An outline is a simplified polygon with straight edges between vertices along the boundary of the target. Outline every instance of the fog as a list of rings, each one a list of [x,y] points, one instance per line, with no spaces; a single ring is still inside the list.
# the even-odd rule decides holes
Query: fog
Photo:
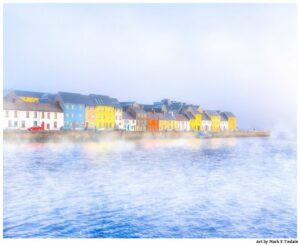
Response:
[[[116,97],[121,101],[137,101],[141,103],[150,103],[165,98],[199,104],[205,109],[218,109],[232,112],[237,116],[239,128],[274,129],[281,128],[296,129],[296,64],[297,60],[296,27],[296,4],[290,4],[126,4],[58,4],[32,4],[28,5],[8,4],[4,6],[4,89],[12,88],[28,90],[54,92],[63,91],[104,94]]]

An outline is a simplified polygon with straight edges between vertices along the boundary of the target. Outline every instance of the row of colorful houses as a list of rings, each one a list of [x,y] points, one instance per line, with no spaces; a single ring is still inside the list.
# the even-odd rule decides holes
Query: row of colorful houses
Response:
[[[25,130],[34,126],[41,126],[46,130],[75,129],[111,130],[115,129],[129,131],[147,131],[151,132],[164,131],[233,131],[237,129],[236,118],[231,112],[222,112],[218,110],[204,110],[198,105],[194,105],[165,99],[159,102],[155,102],[150,105],[133,102],[120,102],[115,98],[107,96],[94,94],[84,95],[78,93],[60,92],[56,94],[15,90],[11,90],[5,95],[3,103],[4,113],[4,129],[16,129]]]

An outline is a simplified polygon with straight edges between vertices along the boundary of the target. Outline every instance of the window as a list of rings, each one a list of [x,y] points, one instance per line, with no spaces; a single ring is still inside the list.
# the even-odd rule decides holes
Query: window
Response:
[[[17,111],[14,111],[14,118],[17,118],[18,114],[17,115]]]
[[[50,119],[50,112],[47,113],[47,118]]]
[[[29,118],[29,113],[31,112],[26,112],[26,118]]]
[[[37,126],[37,121],[34,121],[34,126]]]
[[[42,112],[42,117],[40,118],[44,119],[45,115],[44,117],[44,112]]]
[[[55,111],[54,115],[54,119],[57,119],[57,113]]]
[[[14,121],[14,127],[17,127],[18,126],[18,122],[16,121]]]
[[[34,118],[37,118],[37,112],[34,112]]]
[[[5,117],[7,117],[8,119],[9,115],[9,111],[7,109],[5,112]]]
[[[25,121],[23,119],[22,124],[22,128],[25,128]]]

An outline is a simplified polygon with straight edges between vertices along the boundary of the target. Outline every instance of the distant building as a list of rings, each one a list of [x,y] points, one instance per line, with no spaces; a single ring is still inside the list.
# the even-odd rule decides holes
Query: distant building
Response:
[[[4,115],[3,120],[3,125],[4,129],[11,129],[26,130],[31,127],[36,126],[42,127],[46,130],[60,130],[64,123],[64,116],[63,111],[59,105],[57,104],[25,102],[20,101],[14,102],[4,100],[3,105],[3,111]]]
[[[123,110],[121,105],[119,101],[115,98],[111,98],[112,103],[114,107],[115,123],[115,129],[124,129],[122,117],[123,115]]]
[[[159,116],[159,131],[174,131],[176,129],[176,125],[175,121],[176,121],[175,117],[170,113],[164,113],[166,114],[160,113]]]
[[[86,127],[85,110],[86,105],[90,102],[87,96],[76,93],[60,92],[59,92],[55,99],[55,100],[60,106],[63,110],[64,114],[64,128],[71,129],[82,129]]]
[[[188,118],[182,114],[174,114],[174,116],[178,125],[178,131],[188,131],[190,130],[190,126]]]
[[[123,111],[122,115],[122,119],[123,123],[122,121],[123,129],[125,129],[127,131],[135,131],[136,125],[136,119],[128,113]]]
[[[20,102],[25,102],[36,103],[40,102],[40,98],[45,94],[47,94],[48,93],[41,92],[25,91],[21,90],[11,90],[6,94],[4,99],[7,101],[15,102],[19,101]]]
[[[135,130],[138,131],[146,131],[147,127],[147,115],[146,111],[144,111],[140,106],[134,105],[132,105],[127,108],[127,112],[133,117],[136,119],[136,125]]]
[[[90,100],[94,106],[95,108],[95,113],[94,111],[95,116],[95,120],[96,128],[99,129],[114,129],[115,127],[115,117],[114,100],[108,96],[91,94],[89,96]]]
[[[85,127],[88,129],[96,129],[96,105],[93,100],[94,99],[88,96],[87,99],[85,107]]]
[[[223,112],[224,116],[227,118],[228,124],[228,130],[233,131],[237,129],[237,122],[236,117],[233,113],[229,112]]]
[[[129,102],[120,102],[121,108],[122,106],[123,111],[127,111],[129,107],[138,108],[142,108],[140,107],[142,106],[137,103],[133,101]]]
[[[206,110],[205,113],[210,117],[211,121],[211,131],[220,131],[221,119],[220,113],[218,111],[214,110]]]
[[[220,119],[221,117],[220,126],[220,130],[223,131],[228,131],[228,120],[225,114],[221,112],[220,113]]]
[[[192,105],[187,105],[182,109],[182,113],[189,119],[190,125],[190,130],[197,131],[202,131],[202,113],[203,111],[201,107],[200,106]]]
[[[202,118],[202,130],[206,132],[211,131],[212,122],[209,116],[204,112],[203,111]]]
[[[155,132],[159,131],[159,114],[157,113],[152,112],[148,112],[147,115],[147,131],[151,132]]]
[[[50,93],[9,89],[4,91],[5,113],[5,118],[4,123],[6,129],[26,129],[32,126],[42,126],[46,129],[53,130],[58,129],[62,126],[68,129],[125,129],[128,131],[148,131],[152,132],[163,131],[233,131],[237,129],[237,118],[230,112],[223,112],[215,110],[207,110],[203,111],[199,105],[189,104],[183,102],[166,99],[150,104],[140,104],[134,101],[124,102],[119,102],[116,98],[112,98],[108,96],[92,94],[88,95],[83,95],[78,93],[60,92],[56,94]]]

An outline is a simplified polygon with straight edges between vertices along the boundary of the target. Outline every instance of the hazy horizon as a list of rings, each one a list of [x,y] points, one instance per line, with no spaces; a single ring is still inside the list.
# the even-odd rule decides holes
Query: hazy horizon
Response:
[[[292,129],[296,129],[297,40],[296,17],[296,4],[4,4],[4,39],[4,90],[9,88],[54,93],[61,91],[67,91],[85,94],[91,93],[108,95],[122,101],[136,101],[142,103],[151,103],[165,98],[197,104],[206,109],[215,109],[232,112],[237,116],[239,128],[273,129],[277,127]]]

